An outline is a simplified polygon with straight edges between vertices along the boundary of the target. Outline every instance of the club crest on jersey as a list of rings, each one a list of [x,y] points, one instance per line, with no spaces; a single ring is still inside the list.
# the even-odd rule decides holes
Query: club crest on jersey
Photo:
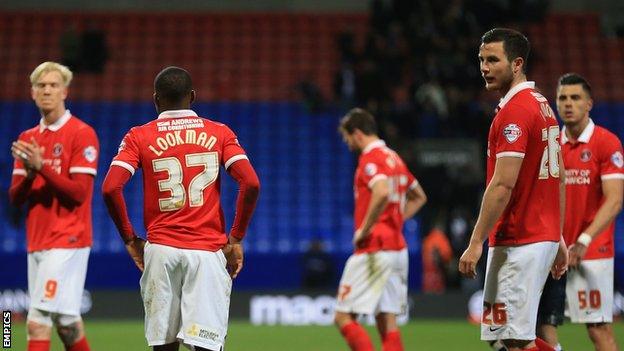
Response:
[[[522,135],[522,131],[520,127],[516,124],[508,124],[503,130],[503,134],[506,139],[509,143],[513,143],[518,140],[521,135]]]
[[[585,149],[581,152],[580,159],[583,162],[587,162],[591,160],[592,154],[590,150],[589,149]]]
[[[84,149],[83,154],[84,158],[89,162],[93,162],[96,160],[97,156],[97,151],[95,147],[93,146],[89,146]]]
[[[624,157],[620,151],[616,151],[611,157],[611,160],[614,165],[619,168],[620,168],[624,167]]]
[[[63,149],[63,145],[60,143],[55,143],[53,147],[53,157],[59,157],[62,153]]]
[[[377,166],[373,163],[369,163],[365,165],[364,170],[364,171],[367,176],[372,176],[376,174],[377,172]]]

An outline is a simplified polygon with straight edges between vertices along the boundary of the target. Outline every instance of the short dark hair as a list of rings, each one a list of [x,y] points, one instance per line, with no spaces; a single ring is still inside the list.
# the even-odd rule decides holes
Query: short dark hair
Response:
[[[372,114],[365,110],[361,108],[353,108],[342,118],[340,122],[339,129],[341,132],[345,132],[350,135],[357,129],[361,131],[366,135],[373,135],[378,133],[377,124]]]
[[[494,28],[484,34],[481,39],[482,44],[486,44],[496,42],[503,42],[503,47],[505,51],[507,58],[510,62],[519,57],[520,57],[524,60],[523,71],[526,73],[527,62],[530,50],[530,44],[528,39],[521,32],[507,28]]]
[[[169,66],[161,71],[156,77],[154,81],[154,88],[155,92],[160,98],[173,103],[177,103],[182,101],[184,97],[188,96],[192,90],[192,82],[190,74],[185,70],[181,68],[173,66]]]
[[[560,77],[558,83],[558,87],[565,85],[573,85],[580,84],[583,90],[587,93],[590,98],[592,97],[591,87],[587,80],[581,75],[576,73],[571,72],[565,74]]]

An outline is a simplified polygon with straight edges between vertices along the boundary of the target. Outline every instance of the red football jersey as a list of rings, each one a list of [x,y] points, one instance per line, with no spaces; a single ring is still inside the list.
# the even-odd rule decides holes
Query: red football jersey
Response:
[[[565,134],[565,127],[561,137],[562,149],[566,171],[566,207],[564,229],[564,239],[568,245],[575,243],[579,236],[592,222],[603,201],[602,180],[613,179],[624,179],[624,160],[621,142],[616,135],[601,127],[597,126],[591,120],[576,142],[569,141]],[[614,257],[614,244],[613,237],[616,223],[612,222],[605,230],[597,235],[591,243],[584,258],[589,259],[609,258]]]
[[[560,241],[559,166],[558,156],[560,148],[559,143],[560,132],[555,116],[546,99],[539,93],[534,90],[534,82],[524,82],[513,87],[499,103],[499,110],[491,124],[488,141],[487,174],[487,184],[489,184],[493,176],[497,159],[501,157],[518,157],[523,158],[522,166],[509,202],[503,213],[489,234],[489,246],[512,246],[544,241]]]
[[[191,109],[162,112],[158,118],[144,125],[132,128],[125,136],[120,146],[118,155],[113,159],[111,166],[122,166],[133,174],[137,168],[143,168],[144,204],[144,222],[149,242],[181,248],[214,251],[221,249],[227,242],[227,237],[224,231],[225,222],[220,200],[220,166],[227,168],[236,161],[247,158],[235,135],[226,125],[199,117]]]
[[[360,247],[355,250],[356,253],[369,252],[384,250],[400,250],[406,247],[406,243],[402,233],[404,221],[402,215],[408,189],[419,185],[414,176],[410,173],[402,159],[392,150],[386,147],[384,142],[380,140],[368,145],[361,153],[354,178],[355,204],[354,222],[356,230],[361,227],[371,199],[371,190],[374,183],[379,180],[384,179],[388,181],[390,189],[389,201],[385,209],[371,229],[371,233]]]
[[[91,205],[93,189],[89,188],[84,202],[80,206],[69,205],[59,199],[41,175],[37,175],[28,194],[28,212],[26,220],[27,248],[28,252],[57,248],[75,248],[88,247],[92,245],[92,222]],[[96,175],[99,150],[99,144],[97,136],[93,128],[74,116],[67,110],[63,116],[53,124],[45,126],[42,119],[39,125],[20,134],[19,139],[30,143],[32,136],[43,149],[43,163],[51,167],[60,175],[69,178],[71,173],[82,173]],[[14,161],[13,178],[26,176],[26,171],[23,166],[22,162]]]

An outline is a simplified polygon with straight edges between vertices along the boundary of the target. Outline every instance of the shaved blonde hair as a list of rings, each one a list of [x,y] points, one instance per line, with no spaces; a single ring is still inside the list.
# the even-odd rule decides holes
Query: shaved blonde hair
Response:
[[[73,77],[73,73],[71,71],[68,67],[63,65],[56,62],[47,61],[42,63],[36,67],[33,71],[30,76],[31,85],[34,86],[42,75],[49,72],[55,71],[59,72],[62,78],[64,86],[67,87],[69,86]]]

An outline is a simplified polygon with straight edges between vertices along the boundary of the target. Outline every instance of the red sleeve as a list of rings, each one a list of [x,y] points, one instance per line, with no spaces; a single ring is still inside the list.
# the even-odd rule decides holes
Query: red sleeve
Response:
[[[43,165],[39,173],[46,181],[46,183],[54,189],[60,197],[64,198],[78,205],[82,204],[86,199],[88,191],[93,185],[94,178],[91,174],[78,173],[70,174],[69,178],[63,176],[55,172],[53,168],[48,165]]]
[[[28,197],[34,178],[28,178],[20,174],[13,174],[11,185],[9,189],[9,198],[11,203],[15,206],[20,206],[25,203]]]
[[[111,165],[114,165],[122,167],[126,169],[133,175],[136,169],[140,168],[140,147],[137,141],[135,136],[136,132],[136,128],[132,128],[124,137],[118,148],[118,153],[113,159]]]
[[[387,165],[386,164],[384,156],[391,157],[382,153],[377,153],[377,151],[372,151],[376,153],[373,153],[366,155],[361,159],[362,167],[361,177],[370,189],[376,181],[383,179],[387,179],[390,173]]]
[[[134,230],[128,216],[126,205],[123,195],[123,188],[132,175],[121,167],[111,166],[108,173],[105,178],[102,187],[102,192],[108,211],[125,243],[131,240],[135,237]]]
[[[72,153],[69,166],[69,173],[73,174],[77,173],[90,174],[94,176],[97,174],[97,166],[99,154],[99,142],[95,131],[90,127],[86,125],[79,129],[74,137],[74,141],[72,147]]]
[[[259,180],[255,171],[249,161],[234,162],[228,169],[229,174],[235,179],[239,186],[236,204],[236,211],[231,230],[229,234],[240,240],[244,237],[256,205],[260,187]]]
[[[233,131],[226,126],[224,126],[225,131],[223,137],[223,158],[222,162],[226,170],[233,164],[237,161],[244,159],[248,159],[246,155],[244,150],[239,143],[237,138]]]
[[[497,116],[493,132],[495,146],[496,158],[503,157],[518,157],[523,158],[526,152],[530,133],[530,112],[520,106],[513,104],[509,104],[502,109]]]
[[[615,179],[624,179],[624,157],[621,142],[613,135],[609,134],[603,139],[602,146],[600,164],[600,175],[602,180]]]

